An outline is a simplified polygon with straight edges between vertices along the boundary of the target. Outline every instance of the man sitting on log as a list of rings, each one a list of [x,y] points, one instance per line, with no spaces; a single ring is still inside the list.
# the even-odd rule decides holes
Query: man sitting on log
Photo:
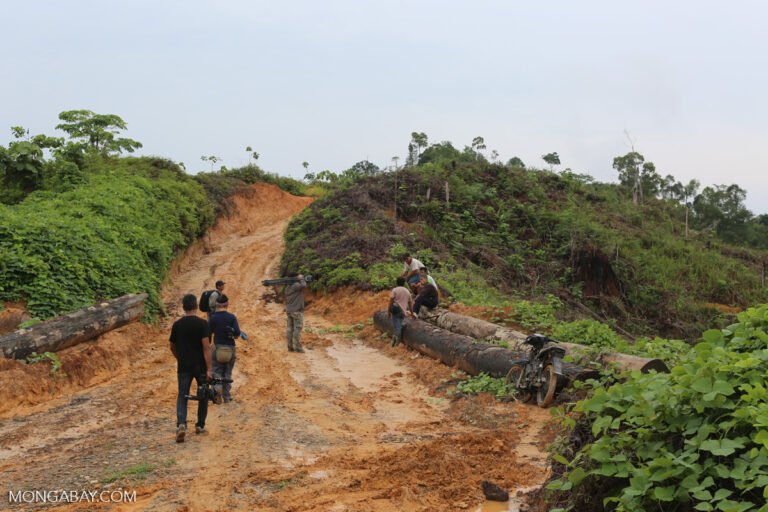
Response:
[[[207,322],[196,315],[198,307],[197,298],[191,294],[183,296],[182,303],[184,316],[173,324],[170,336],[170,349],[177,361],[178,396],[177,401],[177,423],[176,442],[183,442],[185,438],[188,400],[186,396],[189,392],[193,377],[198,387],[212,378],[212,364],[209,346],[210,330]],[[196,428],[196,433],[204,433],[208,402],[200,399],[198,406]]]
[[[413,301],[410,291],[404,287],[405,283],[405,277],[399,276],[396,280],[396,287],[391,290],[390,299],[387,311],[388,317],[392,320],[393,328],[393,336],[391,346],[395,347],[401,342],[402,326],[406,311],[413,316]]]
[[[415,318],[418,316],[420,308],[424,306],[431,309],[437,307],[438,303],[438,294],[436,286],[429,283],[426,274],[422,274],[420,277],[420,289],[418,297],[415,299],[414,303],[412,316]]]
[[[406,281],[414,293],[416,293],[419,285],[419,269],[424,266],[420,261],[412,257],[406,253],[403,257],[404,267],[404,271],[401,275]]]
[[[434,278],[433,278],[429,272],[428,268],[424,266],[419,271],[419,277],[420,279],[423,274],[427,277],[427,282],[435,287],[438,291],[439,293],[439,289]],[[419,283],[419,290],[421,289],[421,285]]]

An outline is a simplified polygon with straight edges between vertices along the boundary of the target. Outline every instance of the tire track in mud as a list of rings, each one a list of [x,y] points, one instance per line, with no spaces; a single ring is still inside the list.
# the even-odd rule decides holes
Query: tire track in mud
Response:
[[[129,360],[88,385],[63,390],[62,395],[33,406],[21,405],[0,416],[0,500],[4,500],[8,490],[75,488],[129,488],[137,491],[138,503],[101,507],[124,510],[470,510],[481,501],[478,479],[491,479],[509,487],[524,487],[542,482],[547,473],[533,453],[515,455],[519,432],[527,435],[529,453],[534,439],[528,431],[549,416],[543,411],[515,405],[491,405],[501,417],[514,411],[517,419],[502,428],[478,427],[455,412],[456,405],[431,395],[424,374],[449,376],[451,370],[434,361],[416,360],[402,348],[392,349],[368,336],[350,338],[338,333],[315,334],[334,325],[326,317],[308,308],[304,326],[316,333],[304,335],[305,354],[288,353],[285,347],[283,306],[260,299],[266,291],[260,280],[275,275],[283,248],[282,234],[290,217],[308,204],[307,198],[296,198],[268,185],[255,185],[251,193],[235,198],[236,212],[228,218],[221,218],[209,235],[180,258],[162,298],[171,316],[157,327],[131,326],[109,336],[112,343],[130,344]],[[171,322],[180,315],[179,300],[186,293],[198,294],[218,279],[224,279],[232,310],[250,339],[238,342],[232,403],[209,407],[207,436],[188,435],[184,444],[173,443],[176,392],[175,363],[166,343]],[[333,321],[371,315],[347,305],[334,308]],[[120,471],[151,464],[151,471],[111,481]],[[191,403],[188,421],[192,425],[197,412]],[[71,505],[59,508],[77,510],[80,506]]]

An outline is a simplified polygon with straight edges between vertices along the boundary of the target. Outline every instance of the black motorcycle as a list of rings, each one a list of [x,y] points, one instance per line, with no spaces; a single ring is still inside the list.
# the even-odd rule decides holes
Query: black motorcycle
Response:
[[[508,372],[505,381],[515,387],[515,398],[521,402],[528,403],[536,394],[537,404],[541,407],[547,407],[551,405],[557,391],[565,381],[563,373],[563,360],[566,350],[557,345],[557,341],[545,335],[535,334],[527,337],[524,344],[532,346],[527,358],[516,362]]]

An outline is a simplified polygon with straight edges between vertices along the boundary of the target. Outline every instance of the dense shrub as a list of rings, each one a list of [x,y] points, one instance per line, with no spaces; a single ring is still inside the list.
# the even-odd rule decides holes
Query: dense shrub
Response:
[[[669,374],[642,374],[634,371],[623,381],[604,389],[599,386],[589,398],[577,404],[574,411],[583,415],[577,421],[573,418],[566,420],[574,432],[587,432],[590,439],[578,446],[566,443],[555,457],[563,474],[548,485],[554,491],[549,500],[567,510],[593,510],[605,508],[621,511],[659,510],[715,510],[730,511],[767,510],[768,476],[768,358],[768,306],[760,306],[739,314],[739,322],[724,329],[704,332],[704,342],[696,345]]]
[[[66,192],[40,191],[32,193],[16,206],[0,205],[0,301],[26,300],[28,310],[37,317],[46,318],[127,293],[149,292],[148,310],[157,312],[161,307],[159,292],[167,268],[177,249],[184,247],[201,235],[213,221],[214,211],[201,186],[175,168],[157,167],[151,159],[101,161],[99,171],[90,170],[88,181]]]

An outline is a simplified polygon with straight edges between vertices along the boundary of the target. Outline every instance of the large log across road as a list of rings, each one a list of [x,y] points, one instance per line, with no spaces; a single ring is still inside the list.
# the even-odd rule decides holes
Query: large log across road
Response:
[[[127,295],[42,322],[33,326],[15,331],[0,337],[0,348],[4,357],[19,359],[27,357],[32,353],[54,352],[77,344],[95,337],[103,333],[141,318],[144,313],[143,301],[148,297],[147,293]]]
[[[439,308],[430,309],[422,308],[420,312],[420,318],[446,330],[481,340],[505,341],[512,350],[522,350],[526,335],[518,331],[476,318],[451,312],[447,309]],[[616,352],[598,352],[596,358],[598,363],[615,363],[627,370],[640,370],[645,373],[651,370],[668,373],[669,369],[664,362],[659,359],[635,356]],[[577,356],[581,353],[595,351],[591,347],[579,344],[567,342],[560,342],[569,355]]]
[[[520,360],[526,357],[526,352],[515,351],[492,344],[480,342],[470,337],[454,333],[434,326],[422,321],[407,318],[403,325],[402,342],[424,354],[440,361],[449,366],[455,367],[470,375],[477,375],[484,372],[493,377],[505,377],[511,367]],[[571,380],[580,379],[596,376],[598,372],[564,362],[564,373]],[[392,334],[394,328],[384,309],[374,312],[374,324],[382,331]]]

